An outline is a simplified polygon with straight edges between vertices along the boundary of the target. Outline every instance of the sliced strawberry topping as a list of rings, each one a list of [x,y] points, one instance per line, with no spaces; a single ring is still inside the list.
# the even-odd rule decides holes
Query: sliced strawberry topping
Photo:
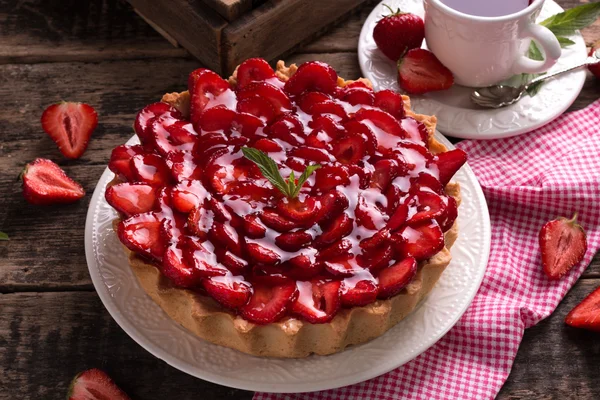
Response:
[[[354,276],[364,269],[357,263],[357,260],[350,255],[344,255],[332,258],[324,262],[325,269],[334,276],[339,277],[347,277]]]
[[[265,122],[260,118],[248,113],[237,112],[231,126],[231,130],[238,132],[247,138],[252,139],[258,134],[260,134],[265,126]]]
[[[406,117],[401,120],[401,125],[406,134],[408,140],[410,140],[420,144],[427,144],[428,140],[429,133],[426,126],[422,123],[418,121],[411,117]]]
[[[446,203],[444,199],[435,193],[421,190],[409,201],[409,205],[410,209],[409,214],[411,214],[408,220],[408,224],[417,224],[426,220],[436,219],[438,222],[445,219],[446,209]]]
[[[174,152],[167,155],[165,161],[167,166],[170,170],[173,178],[176,182],[180,182],[184,180],[200,180],[202,177],[202,168],[198,165],[199,162],[192,153],[185,152]]]
[[[254,146],[253,147],[257,149],[261,150],[266,153],[273,152],[278,152],[282,151],[282,147],[276,142],[270,139],[262,138],[255,142]]]
[[[69,386],[69,391],[67,395],[68,400],[130,400],[130,397],[122,391],[106,373],[98,369],[90,369],[77,374]]]
[[[281,318],[286,312],[290,304],[295,301],[298,293],[295,282],[289,282],[274,286],[267,286],[263,284],[258,284],[253,285],[253,293],[249,302],[240,309],[241,315],[246,319],[257,324],[268,324]]]
[[[353,220],[345,212],[331,221],[324,230],[322,234],[317,237],[314,242],[314,245],[318,246],[327,245],[335,242],[341,239],[351,233],[353,229]]]
[[[296,222],[291,220],[284,217],[272,209],[264,209],[259,215],[261,220],[266,226],[279,232],[286,232],[298,227],[300,225]]]
[[[405,117],[404,103],[401,95],[394,91],[390,90],[383,90],[376,93],[374,97],[374,105],[378,107],[387,112],[394,117],[399,120]]]
[[[311,107],[311,113],[315,115],[327,115],[337,120],[344,121],[348,119],[348,116],[343,106],[332,101],[328,99],[328,101],[321,102],[316,104]]]
[[[392,246],[390,244],[386,244],[375,249],[370,250],[367,254],[361,254],[356,257],[358,262],[361,267],[367,268],[374,273],[388,266],[392,260],[394,253]]]
[[[85,193],[84,189],[76,182],[67,176],[65,172],[56,164],[50,160],[39,158],[26,165],[22,174],[23,186],[23,195],[30,204],[39,205],[45,205],[67,203],[72,203],[84,197]]]
[[[216,73],[206,69],[201,68],[194,71],[190,74],[188,81],[188,85],[190,96],[190,120],[196,127],[199,122],[200,117],[204,110],[212,105],[218,105],[213,103],[223,104],[218,99],[227,91],[231,92],[229,83],[223,79]]]
[[[297,103],[301,110],[309,114],[313,114],[312,109],[316,104],[322,103],[331,100],[331,98],[329,95],[319,92],[306,92],[299,98]]]
[[[348,135],[335,141],[333,145],[332,153],[338,161],[344,164],[355,164],[365,156],[367,151],[365,139],[363,137],[356,135]]]
[[[387,189],[391,182],[397,175],[399,168],[398,162],[394,160],[385,159],[377,161],[374,165],[375,169],[371,177],[370,187],[377,188],[383,192]]]
[[[355,119],[358,121],[363,121],[370,122],[375,127],[374,131],[381,130],[385,135],[385,133],[402,138],[404,138],[405,134],[398,120],[388,113],[377,109],[367,109],[363,108],[355,114]],[[378,139],[381,142],[380,138],[381,134],[377,133]]]
[[[456,200],[452,197],[448,196],[444,196],[443,200],[444,199],[446,203],[446,209],[445,213],[442,217],[438,218],[438,222],[443,232],[445,232],[451,229],[454,223],[458,216],[458,205]]]
[[[252,58],[241,63],[237,69],[237,88],[240,89],[255,81],[263,81],[275,77],[275,73],[269,64],[264,59],[258,58]]]
[[[346,90],[341,99],[353,105],[373,105],[375,100],[372,90],[366,88],[358,87],[354,87]]]
[[[229,271],[222,265],[217,262],[214,251],[211,251],[200,242],[192,238],[186,237],[184,240],[184,257],[188,264],[193,266],[195,274],[204,278],[216,276],[225,276],[229,274]]]
[[[304,231],[297,231],[295,232],[289,232],[281,234],[275,238],[275,242],[278,247],[286,251],[291,252],[295,252],[299,250],[309,244],[312,240],[312,236],[308,233]]]
[[[400,238],[396,237],[396,247],[399,252],[406,256],[411,256],[419,261],[428,259],[443,249],[444,245],[444,239],[442,231],[436,221],[432,221],[423,223],[417,226],[405,226],[399,233]]]
[[[347,255],[352,248],[352,244],[348,239],[343,239],[338,241],[326,248],[320,251],[317,256],[319,260],[331,260],[337,257]]]
[[[249,284],[238,277],[225,276],[223,277],[214,277],[204,280],[203,285],[206,290],[213,298],[226,307],[236,309],[245,305],[249,300],[252,294],[252,289]]]
[[[376,300],[378,293],[378,286],[374,281],[366,279],[354,283],[351,279],[343,280],[343,284],[341,290],[341,305],[347,307],[357,307],[364,306],[373,302]]]
[[[432,162],[432,166],[436,166],[439,173],[439,181],[445,186],[460,168],[464,165],[467,160],[467,155],[462,149],[456,149],[442,153],[436,155]]]
[[[162,155],[167,155],[172,152],[189,151],[193,148],[198,136],[189,122],[178,120],[166,115],[154,120],[151,124],[150,128],[156,148]]]
[[[319,212],[320,204],[316,198],[311,196],[305,196],[302,200],[298,198],[293,199],[283,198],[278,204],[278,211],[284,216],[294,221],[303,222],[314,220],[315,215]]]
[[[207,236],[209,231],[212,226],[214,218],[214,214],[208,211],[203,207],[197,207],[189,213],[187,227],[190,232],[204,240]]]
[[[336,166],[328,165],[317,170],[315,174],[315,187],[322,191],[326,191],[332,189],[334,189],[338,186],[344,186],[349,184],[349,175],[346,169],[345,169],[340,166]]]
[[[135,155],[144,154],[144,150],[142,146],[138,145],[131,146],[127,145],[121,145],[113,149],[110,160],[108,164],[108,167],[112,172],[129,181],[134,181],[134,176],[131,167],[130,161]]]
[[[284,88],[285,92],[291,95],[299,95],[307,91],[315,91],[327,94],[334,94],[337,86],[337,74],[334,69],[324,63],[316,61],[311,61],[301,65],[296,72],[286,83]]]
[[[155,213],[146,213],[133,216],[119,223],[117,231],[119,238],[124,245],[134,252],[160,260],[165,250],[166,242],[161,233],[161,220]]]
[[[204,201],[209,194],[200,181],[196,180],[184,180],[173,187],[171,194],[173,207],[179,211],[185,213],[191,212],[194,208],[198,207],[204,203]]]
[[[573,327],[591,330],[591,331],[600,332],[600,286],[590,294],[579,304],[572,310],[570,311],[565,320],[565,323]]]
[[[298,288],[298,297],[292,306],[292,311],[300,316],[309,322],[314,324],[327,322],[331,321],[341,306],[340,293],[340,287],[341,285],[339,281],[321,282],[316,281],[310,282],[299,281],[296,284]]]
[[[216,248],[215,252],[218,262],[222,263],[229,271],[235,275],[241,275],[247,272],[249,263],[243,258],[238,256],[227,250],[220,248]]]
[[[263,97],[255,96],[245,98],[237,103],[237,110],[238,112],[250,114],[259,118],[264,122],[269,123],[273,121],[276,116],[276,112],[271,102]]]
[[[157,203],[156,189],[152,186],[146,184],[136,183],[124,183],[111,186],[106,190],[105,195],[107,202],[119,212],[128,217],[135,214],[143,213],[155,210]]]
[[[152,124],[156,118],[168,113],[173,117],[178,119],[182,118],[181,113],[167,103],[157,102],[147,106],[138,113],[135,120],[134,129],[142,144],[146,146],[151,150],[154,144],[153,140],[154,140],[151,128]]]
[[[200,285],[202,276],[194,266],[195,265],[188,265],[187,260],[185,260],[183,251],[176,245],[171,245],[165,252],[163,258],[163,266],[162,271],[164,275],[172,281],[175,285],[186,288],[192,288]]]
[[[277,115],[290,111],[292,109],[292,105],[287,95],[280,89],[266,82],[253,82],[238,91],[238,100],[243,100],[252,97],[261,97],[269,102]]]
[[[220,222],[214,222],[211,231],[208,233],[212,240],[214,240],[224,246],[235,254],[240,256],[242,253],[242,248],[243,238],[228,224],[224,224]]]
[[[378,297],[383,299],[392,297],[398,294],[414,277],[417,271],[417,263],[414,257],[409,257],[393,265],[382,270],[378,275],[379,285],[379,290]]]
[[[96,111],[90,106],[84,103],[66,102],[54,104],[46,108],[41,118],[42,127],[45,131],[57,145],[62,154],[68,158],[79,158],[85,151],[92,133],[96,128],[98,121]]]
[[[237,113],[223,105],[220,105],[206,110],[202,114],[199,118],[199,125],[201,129],[208,132],[221,131],[228,131],[231,127]]]
[[[170,180],[170,172],[163,158],[155,154],[143,154],[135,155],[131,160],[131,167],[135,181],[143,182],[155,186],[165,186]]]
[[[361,195],[358,200],[358,203],[355,212],[356,217],[358,224],[363,226],[368,229],[375,230],[382,229],[385,225],[385,220],[383,215],[379,209],[373,204],[367,201],[364,196]]]
[[[290,114],[285,114],[270,126],[269,131],[270,135],[274,138],[280,139],[295,146],[303,145],[304,139],[303,140],[304,133],[303,125],[296,116]]]

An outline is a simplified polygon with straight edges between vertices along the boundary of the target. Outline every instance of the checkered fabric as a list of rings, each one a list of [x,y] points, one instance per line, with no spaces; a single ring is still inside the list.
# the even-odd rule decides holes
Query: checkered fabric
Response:
[[[396,370],[365,382],[333,390],[300,394],[281,394],[257,393],[253,400],[314,399],[322,400],[379,399],[493,399],[508,376],[525,329],[534,325],[550,315],[590,262],[600,245],[600,99],[584,109],[563,115],[535,132],[520,136],[492,141],[463,141],[457,145],[469,154],[469,164],[478,178],[488,202],[492,227],[492,240],[489,264],[481,287],[469,308],[454,328],[426,352]],[[550,281],[542,272],[537,234],[545,222],[558,216],[572,216],[576,210],[579,214],[578,220],[588,233],[588,249],[584,261],[559,281]]]

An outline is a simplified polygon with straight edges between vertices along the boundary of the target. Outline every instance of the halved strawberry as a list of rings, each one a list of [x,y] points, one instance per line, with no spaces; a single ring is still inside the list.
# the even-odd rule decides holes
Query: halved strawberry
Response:
[[[182,249],[175,244],[171,244],[166,250],[163,256],[162,273],[176,285],[185,288],[193,288],[199,286],[201,283],[202,276],[194,266],[194,264],[189,264],[185,257]]]
[[[161,228],[162,220],[154,213],[143,213],[121,221],[118,225],[117,233],[121,242],[132,251],[141,254],[160,260],[165,252],[166,242],[161,233]]]
[[[334,94],[337,87],[337,74],[332,67],[322,62],[316,61],[311,61],[301,65],[296,72],[285,84],[284,90],[291,95],[299,95],[308,91],[315,91],[327,94]]]
[[[591,330],[591,331],[600,332],[600,287],[592,292],[566,316],[565,323],[573,327]]]
[[[138,145],[121,145],[113,148],[108,165],[108,167],[112,172],[129,181],[133,181],[134,177],[131,167],[130,161],[135,155],[142,154],[145,152],[142,146]]]
[[[320,204],[315,197],[306,195],[303,199],[298,198],[290,199],[286,197],[282,198],[278,203],[277,208],[282,215],[294,221],[302,222],[304,223],[308,221],[316,222],[314,219],[320,208]]]
[[[203,131],[208,132],[222,131],[227,132],[229,131],[236,115],[235,111],[228,108],[224,105],[219,105],[206,110],[205,110],[199,118],[198,125]]]
[[[84,197],[85,192],[82,186],[67,176],[65,172],[56,164],[48,159],[37,158],[32,162],[26,165],[24,170],[21,176],[23,184],[23,195],[28,203],[36,205],[65,204],[74,202]]]
[[[157,102],[144,107],[137,115],[134,124],[134,129],[141,142],[148,150],[152,150],[153,146],[153,136],[150,128],[152,123],[156,118],[168,113],[174,118],[181,119],[182,117],[181,113],[173,107],[166,103],[161,102]]]
[[[378,275],[379,287],[378,297],[384,299],[392,297],[398,294],[414,277],[417,271],[417,263],[414,257],[409,257],[401,261],[400,261],[393,265],[382,270]]]
[[[208,195],[208,192],[202,184],[201,181],[195,180],[184,180],[173,187],[171,192],[172,200],[172,206],[177,210],[184,213],[189,213],[196,207],[198,207],[203,204]]]
[[[378,292],[378,287],[376,282],[370,279],[361,280],[355,283],[353,279],[347,279],[343,281],[341,289],[341,302],[342,306],[351,307],[360,307],[371,303],[376,300]]]
[[[421,122],[418,121],[411,117],[406,117],[401,120],[401,125],[406,134],[408,140],[410,140],[420,144],[424,144],[428,143],[428,139],[429,133],[426,126]]]
[[[374,104],[377,107],[387,112],[394,117],[400,121],[405,115],[404,103],[401,95],[394,91],[387,89],[375,93]]]
[[[437,166],[439,181],[445,186],[460,168],[464,165],[467,160],[467,154],[461,149],[455,149],[453,150],[437,154],[434,158],[430,165],[433,166]]]
[[[295,252],[299,250],[309,244],[312,240],[312,236],[305,231],[297,231],[293,232],[289,232],[283,233],[276,237],[275,240],[276,245],[283,250],[290,252]]]
[[[185,180],[200,180],[202,177],[202,169],[198,164],[199,162],[192,153],[186,152],[173,152],[166,155],[165,162],[170,171],[173,178],[177,183]]]
[[[266,82],[253,82],[238,91],[237,97],[239,101],[252,97],[261,97],[268,101],[272,106],[277,116],[278,115],[289,111],[293,108],[291,102],[287,95],[280,89]]]
[[[108,203],[119,212],[128,217],[132,215],[153,211],[157,204],[156,188],[147,184],[137,183],[123,183],[111,186],[105,191],[105,197]]]
[[[256,96],[252,96],[243,99],[237,103],[237,111],[241,113],[245,113],[250,114],[259,118],[267,123],[267,124],[273,121],[276,116],[276,112],[271,102],[266,99],[262,97]]]
[[[448,89],[453,85],[454,79],[451,71],[442,64],[433,53],[427,50],[419,48],[415,48],[407,52],[400,60],[398,66],[398,80],[400,87],[410,94],[423,94],[432,91],[436,91]]]
[[[301,110],[309,114],[312,114],[312,107],[317,104],[327,101],[331,100],[331,97],[324,93],[320,92],[306,92],[297,100],[297,104]]]
[[[444,246],[444,238],[443,233],[437,222],[433,220],[421,224],[417,226],[407,226],[397,233],[400,237],[396,242],[396,249],[402,254],[406,256],[411,256],[419,261],[427,259],[441,251]]]
[[[70,384],[67,396],[68,400],[130,400],[130,397],[118,387],[115,383],[105,372],[98,369],[89,369],[76,375]]]
[[[252,294],[252,286],[238,276],[220,276],[209,278],[203,281],[203,285],[210,296],[226,307],[236,309],[245,305],[249,300]]]
[[[283,282],[276,286],[269,286],[257,283],[253,285],[253,293],[248,303],[240,308],[241,315],[248,321],[258,324],[268,324],[276,321],[284,316],[290,304],[295,301],[298,292],[294,282]]]
[[[41,119],[42,127],[45,131],[57,145],[62,154],[68,158],[79,158],[85,151],[92,133],[96,128],[98,121],[96,111],[89,104],[74,102],[63,102],[47,107],[43,113]]]
[[[319,199],[321,206],[320,210],[315,220],[320,223],[323,223],[327,221],[331,220],[337,216],[349,207],[349,200],[344,194],[339,191],[334,189],[327,192],[319,197]]]
[[[231,92],[227,95],[235,98],[235,94],[231,90],[228,82],[223,79],[216,73],[207,69],[201,68],[190,73],[188,81],[188,87],[190,95],[190,120],[196,127],[199,122],[200,117],[204,110],[208,107],[210,102],[224,104],[219,99],[221,95],[226,92]]]
[[[314,324],[321,323],[325,323],[331,321],[341,306],[340,293],[340,287],[341,283],[338,281],[322,282],[318,281],[309,282],[303,281],[299,281],[295,283],[298,288],[298,297],[292,306],[292,311],[303,318],[307,321]]]
[[[134,181],[147,183],[154,186],[164,186],[171,180],[170,172],[163,158],[156,154],[139,154],[132,157],[130,164],[134,177]]]
[[[369,121],[377,128],[385,133],[402,138],[404,138],[405,134],[398,120],[390,114],[384,111],[373,109],[361,108],[355,115],[356,121]],[[380,133],[376,132],[376,133],[381,146],[382,142]]]
[[[269,265],[277,264],[281,258],[278,252],[273,249],[264,246],[255,242],[249,241],[246,245],[246,249],[250,257],[257,263]]]
[[[322,234],[315,238],[314,245],[317,246],[327,245],[335,242],[346,236],[352,232],[353,228],[353,224],[354,220],[347,215],[346,213],[342,213],[330,222],[324,230]]]
[[[286,218],[281,215],[274,210],[269,208],[265,208],[262,212],[259,213],[259,218],[266,226],[279,232],[287,232],[299,226],[299,223]]]
[[[271,66],[263,58],[250,58],[241,63],[237,69],[237,88],[240,89],[255,81],[263,81],[275,77],[275,73]]]
[[[587,250],[587,241],[586,234],[582,227],[576,222],[577,214],[575,214],[571,220],[563,217],[547,222],[540,231],[539,236],[539,242],[541,251],[542,265],[545,273],[551,279],[559,279],[572,269],[576,265],[581,262]]]
[[[358,87],[352,88],[347,88],[341,98],[342,100],[347,102],[353,105],[366,105],[370,106],[374,104],[375,97],[372,90],[366,88]]]

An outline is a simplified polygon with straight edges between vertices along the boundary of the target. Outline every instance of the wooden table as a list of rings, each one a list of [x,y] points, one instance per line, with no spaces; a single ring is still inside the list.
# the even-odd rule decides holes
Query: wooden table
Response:
[[[63,399],[72,376],[90,367],[104,368],[134,399],[250,399],[253,394],[201,381],[177,370],[149,354],[123,332],[106,311],[95,292],[88,273],[84,252],[84,223],[90,196],[107,163],[112,148],[125,142],[133,133],[131,126],[136,112],[166,92],[180,90],[185,87],[187,74],[200,65],[184,51],[173,46],[157,34],[124,3],[118,0],[71,0],[55,1],[33,0],[0,0],[0,230],[10,234],[11,241],[0,243],[0,399]],[[527,331],[510,376],[498,398],[505,399],[600,398],[600,336],[568,328],[562,323],[566,313],[594,288],[600,285],[600,257],[596,258],[551,317]],[[39,119],[45,106],[63,99],[91,103],[98,111],[100,123],[84,156],[78,161],[65,161],[54,144],[42,131]],[[74,179],[82,183],[88,193],[85,199],[73,205],[47,208],[29,206],[23,201],[17,177],[25,164],[38,156],[58,161]],[[367,9],[285,59],[295,63],[316,59],[331,63],[343,77],[355,78],[360,75],[356,51],[359,30],[368,14]],[[600,81],[590,76],[581,94],[570,110],[580,109],[599,97]],[[600,21],[583,32],[588,45],[600,38]],[[559,0],[560,5],[572,8],[578,0]]]

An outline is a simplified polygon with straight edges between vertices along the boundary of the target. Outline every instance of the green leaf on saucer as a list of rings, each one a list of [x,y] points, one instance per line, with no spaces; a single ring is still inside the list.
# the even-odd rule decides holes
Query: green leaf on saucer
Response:
[[[546,27],[556,35],[569,35],[594,23],[600,16],[600,2],[596,2],[578,6],[560,13],[552,16],[542,22],[541,25]]]

